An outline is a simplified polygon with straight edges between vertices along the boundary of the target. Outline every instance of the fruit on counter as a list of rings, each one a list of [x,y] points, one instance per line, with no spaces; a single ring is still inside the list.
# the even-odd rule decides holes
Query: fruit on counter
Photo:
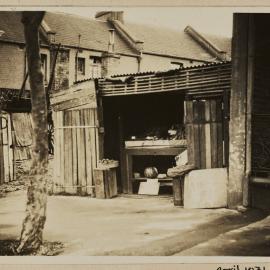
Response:
[[[158,174],[157,178],[160,179],[164,179],[168,176],[165,174]]]
[[[98,161],[100,162],[98,163],[105,165],[106,164],[110,164],[118,162],[119,161],[107,159],[103,159]]]
[[[144,176],[147,178],[156,178],[158,174],[158,171],[156,167],[148,167],[146,168],[145,168],[144,172]]]

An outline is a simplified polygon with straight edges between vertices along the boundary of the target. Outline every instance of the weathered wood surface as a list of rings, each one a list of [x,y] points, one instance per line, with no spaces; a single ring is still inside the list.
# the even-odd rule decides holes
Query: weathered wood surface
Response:
[[[185,122],[187,138],[187,143],[188,159],[190,164],[194,164],[198,169],[223,167],[224,162],[223,123],[222,101],[219,97],[214,99],[188,100],[185,102],[186,110],[186,120]]]
[[[230,151],[229,156],[229,169],[228,192],[228,204],[229,208],[234,208],[243,204],[243,182],[245,175],[245,170],[246,166],[245,162],[246,156],[246,111],[247,89],[247,81],[248,39],[249,14],[234,14],[234,23],[232,49],[233,47],[232,56],[233,61],[232,64],[232,84],[230,104],[230,120],[229,135],[230,139],[229,146]]]
[[[96,194],[96,198],[105,199],[109,199],[114,197],[117,196],[117,185],[116,168],[108,168],[104,167],[99,167],[95,169],[94,170],[95,186]]]
[[[51,104],[54,111],[61,111],[69,109],[72,109],[80,107],[84,105],[88,107],[89,108],[96,108],[97,106],[96,93],[94,81],[88,81],[86,85],[86,83],[82,83],[77,85],[72,86],[69,90],[63,91],[59,93],[54,94],[51,98]]]
[[[5,169],[4,165],[4,161],[3,154],[4,156],[3,145],[3,130],[4,132],[3,126],[2,119],[0,122],[0,156],[1,154],[0,163],[0,184],[4,183],[5,181],[5,174],[4,169]]]
[[[9,182],[16,179],[14,164],[15,165],[16,159],[15,161],[14,150],[14,144],[16,147],[16,141],[13,135],[11,125],[12,127],[12,118],[10,113],[2,112],[1,111],[0,118],[0,172],[0,184]],[[26,147],[29,152],[30,150],[30,146],[26,146],[19,149],[17,148],[18,152],[24,151]],[[23,133],[23,129],[21,132]]]
[[[184,190],[183,191],[184,183],[183,185],[184,180],[184,176],[180,176],[179,178],[174,178],[173,181],[173,197],[174,205],[177,206],[183,206],[183,202]]]
[[[54,182],[54,192],[57,193],[61,192],[73,194],[86,195],[94,196],[93,190],[94,186],[94,182],[93,169],[97,167],[97,162],[99,157],[98,150],[98,136],[97,132],[98,126],[96,115],[96,109],[82,109],[80,110],[70,110],[54,112],[54,118],[56,119],[55,126],[55,160],[54,173],[55,177]]]

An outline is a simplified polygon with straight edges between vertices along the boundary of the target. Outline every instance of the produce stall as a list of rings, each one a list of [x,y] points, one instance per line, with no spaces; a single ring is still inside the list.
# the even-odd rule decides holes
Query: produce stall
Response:
[[[228,104],[230,87],[231,65],[225,62],[209,64],[156,73],[152,72],[120,75],[99,80],[99,94],[102,100],[104,120],[104,156],[121,161],[118,173],[120,190],[125,193],[137,193],[141,183],[146,182],[151,178],[161,186],[169,186],[167,190],[172,193],[172,178],[167,176],[168,169],[178,166],[176,160],[179,154],[185,153],[186,161],[180,165],[190,164],[199,169],[205,169],[226,167],[228,163]],[[149,176],[144,173],[146,168],[152,168],[153,171],[157,170],[157,176]]]
[[[180,93],[171,93],[161,94],[135,96],[129,97],[103,98],[103,104],[105,135],[105,156],[113,159],[120,160],[119,183],[124,193],[135,194],[139,192],[140,184],[150,179],[157,179],[159,184],[161,193],[172,194],[172,178],[167,176],[167,169],[176,165],[176,157],[181,153],[186,150],[186,138],[184,124],[184,95]],[[114,112],[111,108],[114,107]]]

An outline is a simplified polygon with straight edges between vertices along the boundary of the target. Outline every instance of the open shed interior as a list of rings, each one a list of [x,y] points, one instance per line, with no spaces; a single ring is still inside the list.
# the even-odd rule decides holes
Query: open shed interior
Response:
[[[185,139],[184,124],[184,94],[175,92],[169,92],[165,93],[158,93],[135,95],[103,97],[103,110],[105,134],[104,139],[104,154],[105,158],[120,160],[125,148],[133,147],[136,143],[141,143],[140,147],[135,147],[138,151],[153,148],[150,144],[154,142]],[[166,174],[168,168],[175,166],[175,154],[169,155],[159,155],[157,151],[154,155],[135,155],[132,164],[132,175],[137,173],[138,178],[143,177],[145,168],[148,167],[156,167],[159,174]],[[137,192],[139,182],[134,181],[133,186],[134,193]],[[121,187],[121,183],[126,179],[121,179],[121,175],[119,170],[118,175],[119,182],[117,186]],[[167,192],[171,193],[171,187],[169,187]],[[161,192],[167,188],[160,189]]]

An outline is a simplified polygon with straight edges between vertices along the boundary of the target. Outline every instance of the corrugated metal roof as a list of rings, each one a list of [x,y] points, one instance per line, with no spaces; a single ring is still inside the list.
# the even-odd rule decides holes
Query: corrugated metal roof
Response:
[[[166,74],[166,73],[175,71],[175,72],[183,70],[185,70],[202,67],[213,66],[213,67],[226,64],[227,63],[232,63],[229,61],[222,61],[224,62],[219,62],[207,63],[199,65],[194,65],[186,67],[181,67],[176,69],[172,69],[165,71],[150,71],[134,73],[122,74],[116,74],[110,77],[116,78],[115,77],[133,76],[147,75],[154,74]]]

